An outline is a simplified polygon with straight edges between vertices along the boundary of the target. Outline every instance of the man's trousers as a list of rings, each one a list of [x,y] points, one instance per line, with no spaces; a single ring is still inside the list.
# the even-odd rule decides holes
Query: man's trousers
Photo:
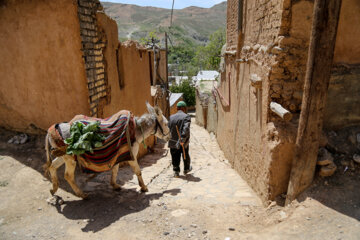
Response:
[[[176,172],[180,172],[180,159],[183,154],[183,148],[181,147],[180,149],[172,148],[170,148],[170,151],[172,158],[173,171]],[[189,153],[189,146],[185,148],[185,152],[186,158],[185,160],[183,155],[184,165],[184,171],[189,170],[190,168],[190,163],[191,161]]]

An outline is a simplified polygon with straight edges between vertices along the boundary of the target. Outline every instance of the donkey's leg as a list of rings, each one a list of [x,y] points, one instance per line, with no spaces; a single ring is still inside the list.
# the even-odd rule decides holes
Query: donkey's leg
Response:
[[[50,191],[52,195],[54,195],[58,189],[59,184],[58,181],[57,173],[57,169],[64,164],[64,159],[61,157],[56,157],[52,162],[49,168],[49,172],[51,177],[51,182],[52,180],[53,187]]]
[[[116,183],[119,167],[119,164],[117,164],[113,166],[112,171],[111,182],[110,182],[114,190],[120,190],[121,188],[121,186]]]
[[[76,185],[75,179],[75,175],[76,162],[72,156],[66,155],[64,158],[66,166],[65,171],[65,178],[75,193],[76,195],[82,198],[87,198],[88,196],[87,194],[83,193],[81,189]]]
[[[142,176],[141,171],[136,158],[132,161],[128,161],[129,164],[133,171],[136,175],[138,179],[139,185],[141,187],[141,191],[143,192],[147,192],[148,190],[147,186],[144,183]]]

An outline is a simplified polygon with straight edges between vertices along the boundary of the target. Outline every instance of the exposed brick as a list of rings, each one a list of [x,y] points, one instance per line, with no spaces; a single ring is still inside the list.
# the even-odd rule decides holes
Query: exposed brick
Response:
[[[100,55],[95,55],[95,61],[98,62],[103,60],[103,56],[102,55],[98,56]]]
[[[95,56],[95,51],[94,50],[90,48],[91,49],[87,49],[83,48],[83,51],[86,56]]]
[[[93,94],[90,98],[91,102],[92,102],[96,101],[99,97],[96,93],[94,96]]]
[[[83,42],[83,47],[84,49],[88,49],[92,50],[94,47],[94,43],[88,42],[84,43]]]
[[[94,54],[100,56],[104,56],[101,54],[103,54],[102,50],[94,50]]]
[[[87,42],[92,43],[93,42],[93,38],[89,36],[86,36],[82,35],[81,37],[83,42]]]
[[[93,108],[97,106],[95,102],[91,103],[90,104],[90,108]]]
[[[96,88],[102,85],[104,85],[104,81],[103,80],[101,81],[97,81],[95,82],[95,86]]]
[[[95,87],[95,83],[94,82],[90,82],[89,84],[88,82],[88,89],[91,89]],[[91,93],[90,95],[92,95]]]
[[[104,73],[104,68],[98,68],[100,69],[96,69],[96,74],[99,74]]]
[[[99,74],[96,76],[96,80],[104,79],[105,78],[105,74]]]
[[[86,71],[87,79],[88,77],[88,82],[90,82],[94,81],[95,76],[96,74],[94,69],[89,69]]]
[[[79,0],[78,2],[81,7],[85,7],[92,8],[95,6],[93,1],[85,0]]]
[[[103,69],[104,65],[103,62],[96,62],[96,68],[101,68],[102,67]]]
[[[91,69],[92,68],[91,64],[85,61],[85,69]]]
[[[90,111],[91,116],[96,116],[98,109],[99,98],[107,97],[108,92],[110,95],[110,89],[107,85],[106,73],[104,67],[104,58],[102,49],[106,47],[106,40],[103,35],[97,32],[96,12],[101,6],[98,0],[78,0],[78,15],[80,23],[80,34],[82,41],[82,48],[85,65],[88,84]]]

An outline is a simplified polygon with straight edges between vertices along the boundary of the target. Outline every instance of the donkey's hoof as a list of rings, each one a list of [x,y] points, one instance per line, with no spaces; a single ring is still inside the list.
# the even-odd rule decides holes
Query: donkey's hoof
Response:
[[[114,187],[113,185],[113,190],[116,191],[121,191],[121,186],[119,185],[115,185]]]
[[[85,193],[83,193],[78,196],[83,199],[85,199],[83,200],[89,199],[89,194]]]
[[[50,192],[52,196],[54,195],[56,191],[55,191],[52,189],[51,188]]]
[[[142,188],[141,187],[141,192],[148,192],[148,188],[146,187]]]

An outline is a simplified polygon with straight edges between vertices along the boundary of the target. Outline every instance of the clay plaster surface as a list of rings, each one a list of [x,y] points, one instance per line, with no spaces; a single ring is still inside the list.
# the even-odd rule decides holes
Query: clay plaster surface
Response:
[[[23,131],[32,131],[27,127],[32,124],[39,128],[46,129],[55,122],[68,121],[76,114],[89,114],[87,85],[82,57],[77,8],[71,0],[59,1],[61,2],[45,1],[5,1],[0,10],[0,43],[1,47],[0,70],[1,74],[0,87],[0,125]]]

